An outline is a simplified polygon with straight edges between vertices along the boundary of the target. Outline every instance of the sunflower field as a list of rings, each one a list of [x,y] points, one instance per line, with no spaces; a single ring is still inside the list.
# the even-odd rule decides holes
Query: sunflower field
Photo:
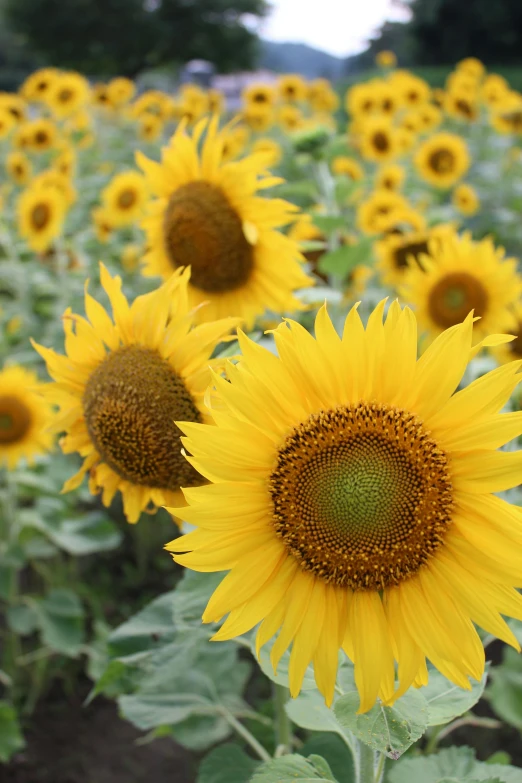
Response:
[[[473,57],[459,62],[440,90],[398,66],[392,51],[377,55],[378,76],[353,85],[342,95],[325,78],[309,82],[294,74],[246,88],[238,112],[229,111],[222,93],[187,84],[173,94],[153,89],[142,91],[127,77],[93,85],[79,73],[46,68],[33,73],[15,93],[0,93],[0,349],[0,780],[9,783],[291,783],[522,783],[522,452],[517,448],[522,432],[522,95]]]

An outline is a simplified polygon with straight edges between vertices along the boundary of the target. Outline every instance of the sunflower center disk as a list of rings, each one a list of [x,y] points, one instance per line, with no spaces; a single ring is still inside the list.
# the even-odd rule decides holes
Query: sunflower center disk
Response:
[[[191,284],[209,293],[221,293],[237,289],[247,282],[253,270],[254,262],[254,252],[244,235],[241,219],[220,189],[207,182],[195,181],[179,187],[171,196],[165,214],[163,227],[165,248],[174,267],[191,265]]]
[[[410,257],[413,257],[417,263],[421,266],[419,259],[421,254],[428,254],[429,250],[427,241],[421,241],[417,242],[414,242],[398,247],[394,252],[395,263],[397,268],[403,269],[408,267],[408,261]]]
[[[40,230],[44,228],[49,221],[50,215],[50,210],[47,205],[42,203],[35,206],[32,212],[32,221],[35,228]]]
[[[15,443],[23,439],[31,425],[31,415],[29,410],[19,399],[9,396],[0,396],[0,443],[5,444]]]
[[[435,284],[429,295],[428,306],[430,314],[435,323],[445,329],[464,321],[468,314],[473,310],[476,316],[482,317],[487,309],[488,301],[488,293],[477,278],[465,272],[446,275]]]
[[[123,209],[130,209],[135,204],[136,200],[136,193],[130,189],[126,189],[121,192],[118,198],[118,206]]]
[[[303,568],[330,583],[354,589],[380,590],[413,576],[438,548],[451,521],[452,493],[447,457],[412,413],[383,404],[361,402],[312,415],[289,435],[279,452],[277,466],[270,477],[270,489],[273,505],[273,521],[277,533]]]
[[[201,416],[182,380],[164,359],[151,349],[134,345],[121,348],[111,354],[95,369],[86,385],[83,400],[83,408],[88,432],[102,459],[122,478],[136,484],[156,488],[174,490],[182,486],[191,486],[201,483],[201,478],[181,454],[180,431],[174,420],[201,421]]]
[[[437,173],[443,174],[452,172],[455,165],[455,158],[451,150],[441,149],[436,151],[430,156],[429,163],[430,167]]]

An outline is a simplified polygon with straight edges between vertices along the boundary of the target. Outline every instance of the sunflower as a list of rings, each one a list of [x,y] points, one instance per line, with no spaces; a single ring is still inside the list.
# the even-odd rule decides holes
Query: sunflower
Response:
[[[98,241],[104,244],[109,240],[115,227],[111,221],[112,215],[103,207],[98,207],[93,209],[91,213],[95,231]]]
[[[91,101],[93,105],[103,109],[113,109],[114,105],[111,100],[107,85],[103,83],[97,83],[93,85],[91,92]]]
[[[123,77],[116,77],[109,82],[107,86],[108,97],[112,105],[117,106],[121,106],[130,102],[134,96],[136,89],[134,82],[130,79]]]
[[[245,88],[242,93],[242,100],[247,105],[251,104],[267,106],[275,103],[276,95],[274,87],[264,84],[258,83],[254,83]]]
[[[458,71],[461,71],[466,73],[479,80],[485,73],[485,67],[483,63],[477,58],[473,57],[468,57],[458,62],[456,67]]]
[[[58,140],[58,130],[55,124],[49,120],[44,118],[37,118],[26,123],[22,126],[25,134],[27,134],[27,147],[34,152],[45,152],[54,147]]]
[[[397,90],[404,105],[410,108],[416,108],[430,101],[431,92],[430,88],[426,81],[406,71],[395,71],[390,78],[390,82]]]
[[[357,160],[347,156],[337,156],[332,161],[331,167],[334,174],[346,176],[353,181],[359,181],[363,179],[365,174],[364,170]]]
[[[74,173],[76,165],[76,152],[73,146],[68,144],[63,144],[60,148],[57,156],[53,159],[52,164],[53,169],[55,169],[64,176],[71,177]]]
[[[288,103],[301,102],[305,100],[308,94],[308,86],[305,80],[298,74],[288,74],[280,77],[277,84],[277,89],[281,100]]]
[[[56,76],[45,96],[46,103],[56,117],[61,118],[68,117],[84,107],[88,103],[90,95],[90,90],[88,80],[77,72],[62,72]]]
[[[455,230],[452,224],[440,224],[428,229],[404,232],[400,231],[391,231],[375,243],[375,252],[377,259],[376,267],[383,284],[395,287],[404,281],[405,276],[412,262],[416,262],[422,270],[422,256],[430,254],[430,250],[439,239],[454,234]]]
[[[73,185],[69,176],[62,173],[56,169],[49,169],[43,171],[32,179],[31,187],[54,188],[58,190],[68,208],[74,204],[77,199],[77,192]]]
[[[298,107],[291,105],[282,105],[277,113],[279,124],[286,132],[292,132],[301,128],[304,126],[304,116],[302,112]]]
[[[385,68],[394,68],[397,64],[397,58],[394,52],[389,50],[382,50],[377,53],[375,57],[375,62],[378,67]]]
[[[522,360],[522,303],[518,302],[513,309],[513,313],[516,325],[511,326],[509,332],[515,339],[508,343],[501,344],[491,348],[491,352],[500,364],[504,364],[511,361],[518,360]]]
[[[404,182],[406,174],[405,169],[401,166],[397,164],[390,164],[380,168],[377,172],[376,179],[376,188],[381,190],[381,188],[393,191],[397,191],[400,190]]]
[[[283,151],[280,144],[276,141],[268,137],[259,138],[252,144],[252,153],[263,153],[265,156],[266,165],[270,168],[275,167],[281,162],[283,155]]]
[[[39,69],[31,74],[24,82],[20,90],[21,94],[26,100],[38,102],[45,101],[46,95],[59,72],[56,68],[47,67]]]
[[[207,93],[208,103],[208,109],[211,114],[224,114],[226,111],[226,97],[219,89],[210,88]]]
[[[122,247],[120,258],[121,264],[124,270],[129,273],[137,271],[143,253],[143,249],[139,244],[133,243],[127,243]]]
[[[323,306],[316,319],[315,339],[298,324],[289,320],[274,331],[278,357],[241,334],[242,361],[228,367],[229,381],[216,377],[216,427],[180,422],[191,465],[210,480],[211,485],[184,490],[188,508],[174,510],[197,529],[167,545],[177,563],[201,571],[229,571],[209,601],[202,618],[214,623],[229,615],[213,640],[233,639],[257,625],[257,651],[279,631],[270,655],[274,670],[290,644],[289,683],[292,697],[299,693],[306,668],[313,662],[316,683],[328,705],[332,704],[340,648],[354,662],[360,714],[370,710],[377,698],[389,706],[412,686],[427,684],[426,658],[452,682],[469,691],[469,676],[479,680],[484,670],[484,650],[473,621],[519,649],[519,644],[500,614],[522,618],[522,598],[514,588],[521,585],[522,514],[493,494],[519,484],[522,454],[495,450],[522,433],[522,414],[498,414],[520,379],[518,361],[487,375],[454,394],[471,356],[473,317],[447,331],[418,359],[415,314],[393,301],[384,324],[382,301],[364,327],[354,306],[339,338]]]
[[[209,123],[203,120],[195,129],[191,138],[180,125],[168,147],[163,149],[161,163],[156,163],[137,152],[137,162],[146,175],[150,188],[158,197],[151,206],[149,215],[143,222],[150,250],[144,257],[144,274],[168,278],[176,267],[191,264],[192,275],[188,290],[192,307],[208,300],[209,306],[199,311],[196,317],[205,320],[231,315],[242,317],[249,326],[268,308],[278,313],[301,306],[292,292],[309,284],[310,280],[302,270],[297,244],[274,229],[294,221],[297,207],[279,199],[264,199],[257,195],[259,190],[282,181],[265,174],[265,155],[252,155],[231,163],[221,163],[223,134],[217,131],[217,117]],[[198,141],[206,128],[206,139],[198,156]]]
[[[469,216],[474,215],[480,207],[480,202],[477,194],[475,190],[472,186],[465,184],[459,184],[454,190],[452,196],[452,202],[456,209],[463,214]]]
[[[18,185],[25,185],[30,179],[32,175],[32,165],[30,161],[23,152],[15,151],[7,155],[5,163],[6,171],[9,177]]]
[[[227,162],[231,161],[240,156],[244,151],[250,136],[250,129],[245,125],[235,125],[232,127],[223,129],[222,134],[222,161]]]
[[[388,118],[382,117],[374,117],[366,121],[362,129],[360,144],[360,151],[363,158],[374,161],[381,162],[389,161],[395,158],[402,152],[398,137],[395,129]]]
[[[27,113],[27,105],[24,99],[20,96],[16,94],[4,92],[0,92],[0,110],[4,110],[10,113],[16,123],[20,123],[25,121]]]
[[[53,241],[61,234],[66,214],[66,201],[61,192],[55,187],[31,186],[20,195],[17,206],[19,234],[26,239],[31,249],[35,252],[43,253],[49,250]]]
[[[477,120],[478,116],[478,107],[476,99],[467,96],[458,91],[446,93],[445,99],[444,108],[449,116],[464,120],[468,122],[473,122]]]
[[[434,130],[442,123],[443,115],[439,107],[433,104],[428,103],[418,108],[417,112],[420,122],[422,130],[427,131]]]
[[[148,189],[144,177],[136,171],[127,171],[117,174],[103,190],[101,196],[104,207],[113,226],[118,227],[132,224],[142,216],[148,196]]]
[[[52,437],[47,429],[51,425],[52,413],[50,405],[39,393],[43,385],[39,383],[36,375],[31,371],[23,367],[14,365],[0,370],[0,465],[7,465],[8,469],[13,470],[23,457],[31,464],[35,456],[50,449],[52,442]]]
[[[4,139],[10,134],[11,130],[15,127],[16,123],[11,113],[4,108],[0,108],[0,140]]]
[[[139,119],[139,129],[138,134],[141,140],[151,142],[156,141],[162,134],[164,123],[161,117],[149,112],[144,112]]]
[[[502,104],[510,91],[508,82],[502,76],[492,73],[486,76],[481,88],[481,95],[482,99],[487,106],[492,109]]]
[[[102,501],[108,507],[118,489],[122,493],[125,513],[129,522],[134,523],[151,502],[155,507],[178,501],[179,487],[199,485],[204,479],[183,458],[176,419],[201,422],[209,419],[202,401],[210,379],[209,367],[218,366],[218,360],[210,360],[213,350],[237,324],[237,319],[228,318],[194,327],[187,295],[190,270],[177,270],[166,283],[152,293],[138,297],[130,306],[121,290],[121,278],[111,276],[101,264],[101,283],[111,302],[113,320],[99,303],[86,292],[85,303],[87,319],[67,311],[64,317],[67,356],[62,356],[43,346],[33,345],[46,362],[49,373],[56,383],[48,386],[47,397],[60,408],[54,430],[67,433],[60,443],[65,454],[77,452],[85,459],[80,471],[65,483],[65,492],[78,487],[88,471],[90,476],[89,487],[93,494],[102,491]]]
[[[310,82],[308,86],[308,101],[312,109],[316,112],[322,112],[331,113],[336,111],[339,105],[339,98],[336,91],[333,88],[329,80],[321,77]]]
[[[251,130],[262,133],[271,128],[275,121],[275,114],[272,105],[268,103],[250,103],[245,106],[240,115],[242,120]]]
[[[401,293],[407,301],[416,307],[419,324],[431,338],[448,328],[463,321],[472,310],[477,319],[473,330],[479,339],[492,332],[509,332],[516,324],[511,310],[522,294],[522,280],[517,273],[517,263],[515,259],[506,259],[503,248],[496,248],[489,237],[479,241],[473,241],[470,234],[466,233],[461,236],[455,234],[440,239],[435,243],[429,244],[429,255],[420,256],[421,268],[411,268],[406,275]]]
[[[470,165],[470,158],[466,142],[458,135],[445,132],[440,132],[430,137],[418,147],[415,157],[415,163],[418,173],[424,180],[437,187],[448,188],[455,184],[467,171]]]
[[[353,85],[345,94],[345,107],[348,114],[356,118],[369,116],[376,112],[379,108],[378,98],[375,87],[375,83],[369,82],[367,83],[361,83]]]
[[[386,189],[381,189],[375,191],[359,205],[357,212],[357,222],[360,229],[366,234],[376,234],[386,230],[389,222],[393,220],[396,215],[409,208],[408,202],[402,195]]]

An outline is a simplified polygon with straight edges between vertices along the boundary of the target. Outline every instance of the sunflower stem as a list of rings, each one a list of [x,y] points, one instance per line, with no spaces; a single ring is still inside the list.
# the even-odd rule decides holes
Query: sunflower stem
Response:
[[[375,783],[376,779],[375,772],[375,753],[373,749],[361,741],[357,741],[358,747],[358,770],[357,783]]]
[[[290,752],[292,748],[292,724],[286,712],[285,706],[289,696],[289,692],[287,688],[280,685],[274,684],[273,689],[274,718],[275,722],[276,756],[280,756]]]
[[[380,753],[375,773],[375,783],[382,783],[384,776],[386,760],[386,757],[384,753]]]
[[[238,735],[242,737],[262,761],[266,762],[271,760],[271,756],[266,750],[243,724],[238,721],[232,713],[223,708],[222,713],[229,724],[235,730]]]

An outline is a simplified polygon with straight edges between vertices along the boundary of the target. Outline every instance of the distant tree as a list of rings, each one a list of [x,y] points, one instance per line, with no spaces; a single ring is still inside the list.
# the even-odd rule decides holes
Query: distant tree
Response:
[[[264,0],[3,0],[5,23],[24,41],[27,48],[49,64],[67,68],[74,68],[93,75],[107,75],[117,73],[133,76],[145,68],[183,62],[193,58],[210,59],[221,70],[249,66],[255,57],[256,36],[244,24],[244,15],[261,16],[268,10]]]
[[[522,33],[522,0],[413,0],[410,4],[412,18],[408,26],[415,43],[415,57],[419,64],[444,64],[451,63],[468,56],[476,56],[487,63],[500,64],[520,63],[522,59],[520,42]]]
[[[348,58],[346,72],[348,73],[363,69],[370,68],[374,65],[375,57],[378,52],[384,50],[392,50],[396,55],[400,65],[406,67],[412,65],[415,59],[415,44],[409,24],[386,21],[379,31],[377,35],[368,42],[368,47],[362,54],[355,57]]]

